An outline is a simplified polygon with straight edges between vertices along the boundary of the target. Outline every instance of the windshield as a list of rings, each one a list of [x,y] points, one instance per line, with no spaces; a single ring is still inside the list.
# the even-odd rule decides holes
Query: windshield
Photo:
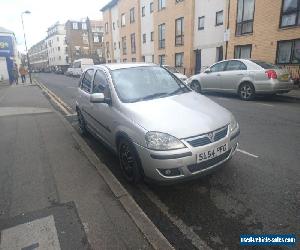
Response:
[[[179,72],[176,68],[169,66],[164,66],[166,69],[173,73],[179,73]]]
[[[252,61],[260,66],[265,69],[280,69],[280,67],[271,63],[266,62],[257,60],[252,60]]]
[[[115,88],[118,95],[122,102],[135,102],[153,99],[183,93],[189,92],[191,90],[184,85],[181,81],[176,78],[166,70],[161,67],[155,66],[149,67],[140,67],[121,69],[116,70],[112,71],[112,76],[114,83]]]

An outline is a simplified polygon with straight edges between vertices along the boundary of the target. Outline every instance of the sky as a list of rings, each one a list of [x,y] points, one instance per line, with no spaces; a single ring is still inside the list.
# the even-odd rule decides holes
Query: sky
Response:
[[[73,20],[79,20],[88,16],[91,19],[101,19],[102,17],[100,9],[111,0],[87,0],[83,1],[67,0],[52,0],[48,1],[42,0],[0,0],[0,26],[10,30],[14,32],[16,37],[19,51],[25,53],[25,46],[21,18],[21,13],[28,10],[32,13],[30,14],[24,14],[23,17],[28,49],[35,44],[46,37],[47,28],[51,26],[58,21],[62,23],[70,19]]]

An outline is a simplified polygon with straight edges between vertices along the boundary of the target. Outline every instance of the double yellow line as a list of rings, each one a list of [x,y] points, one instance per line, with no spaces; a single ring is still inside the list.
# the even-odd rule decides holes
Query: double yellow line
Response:
[[[54,93],[43,84],[35,79],[32,80],[46,93],[49,97],[62,111],[65,115],[70,116],[74,114],[72,109],[64,102]]]

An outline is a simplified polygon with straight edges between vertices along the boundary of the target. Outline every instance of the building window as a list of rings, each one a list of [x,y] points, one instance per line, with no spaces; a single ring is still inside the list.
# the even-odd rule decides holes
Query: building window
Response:
[[[183,67],[183,63],[184,53],[176,53],[175,56],[175,67]]]
[[[159,55],[159,64],[161,65],[165,65],[165,55]]]
[[[144,18],[145,14],[145,6],[143,6],[142,9],[142,15]]]
[[[124,27],[126,24],[126,20],[124,12],[121,16],[121,27]]]
[[[150,4],[150,12],[151,14],[154,10],[154,3],[152,1]]]
[[[183,2],[183,0],[175,0],[176,3]]]
[[[278,40],[277,49],[277,57],[276,62],[279,64],[300,64],[300,39],[296,39],[298,40],[279,41]]]
[[[116,42],[114,42],[114,50],[116,50]]]
[[[223,59],[223,46],[219,46],[221,47],[217,47],[216,50],[216,62],[224,60]]]
[[[123,58],[123,62],[127,62],[127,61],[126,57],[124,60]]]
[[[200,16],[202,17],[198,17],[198,30],[204,30],[204,26],[205,16]]]
[[[216,25],[215,23],[216,26],[223,25],[223,10],[221,11],[216,12]]]
[[[88,44],[89,43],[88,39],[88,35],[87,34],[83,34],[82,36],[83,42],[83,44]]]
[[[59,41],[59,37],[57,37],[57,41]]]
[[[143,34],[143,43],[146,43],[146,34]]]
[[[130,11],[130,23],[136,22],[135,21],[134,8],[131,8]]]
[[[166,4],[165,0],[158,0],[158,11],[159,11],[165,8],[166,6]]]
[[[238,0],[237,20],[236,27],[236,35],[241,35],[253,33],[254,10],[255,4],[255,0]]]
[[[136,49],[135,38],[135,33],[131,34],[131,52],[132,54],[136,53]]]
[[[122,45],[123,55],[126,55],[127,53],[126,40],[126,36],[122,37]]]
[[[87,24],[86,23],[82,23],[82,30],[87,30]]]
[[[59,56],[58,59],[61,60],[61,56]]]
[[[109,42],[106,42],[106,53],[107,57],[110,57]]]
[[[234,58],[238,59],[241,58],[247,59],[251,58],[252,47],[251,43],[250,45],[238,45],[234,47]]]
[[[93,42],[95,43],[99,43],[100,41],[99,36],[98,35],[94,35],[93,38]]]
[[[60,46],[59,45],[57,49],[58,49],[59,52],[60,50]]]
[[[115,22],[113,22],[113,26],[112,24],[113,27],[113,30],[115,30]]]
[[[150,34],[151,38],[151,41],[154,41],[154,34],[153,30]]]
[[[183,45],[184,43],[184,39],[183,22],[184,18],[182,17],[175,20],[175,45],[178,46]]]
[[[300,24],[300,1],[298,0],[283,0],[281,12],[281,21],[280,26],[281,28],[284,27],[299,26]]]
[[[72,25],[73,30],[78,30],[78,23],[77,22],[73,22]]]
[[[161,49],[165,48],[165,24],[160,24],[158,27],[158,35],[159,49]]]
[[[105,33],[108,33],[108,23],[105,23]]]
[[[136,58],[132,58],[132,62],[136,62]]]

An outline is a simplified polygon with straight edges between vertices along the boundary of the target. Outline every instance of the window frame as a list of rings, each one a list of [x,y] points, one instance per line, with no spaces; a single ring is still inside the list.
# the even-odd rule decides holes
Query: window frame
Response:
[[[135,8],[133,8],[135,7],[131,8],[129,14],[130,12],[130,24],[134,23],[135,21]]]
[[[244,44],[242,45],[235,45],[234,48],[234,59],[244,59],[240,57],[238,57],[236,55],[236,48],[240,48],[239,55],[240,56],[241,54],[241,49],[246,47],[250,47],[250,57],[246,59],[251,59],[252,53],[252,44]]]
[[[180,17],[180,18],[175,19],[175,46],[183,46],[184,44],[184,17]],[[180,22],[181,30],[181,32],[179,36],[177,33],[177,27],[178,27],[177,25],[180,20],[181,24]],[[177,39],[179,38],[180,39],[180,43],[177,43]]]
[[[165,23],[161,23],[163,24],[158,25],[158,48],[161,49],[165,49],[166,31],[165,33],[166,29],[166,25]],[[164,27],[164,37],[162,40],[161,36],[162,38],[162,34],[163,28],[162,27]]]
[[[136,44],[135,33],[132,33],[130,36],[131,50],[131,54],[135,54],[136,52]]]
[[[235,35],[236,36],[240,36],[253,34],[254,21],[255,13],[255,0],[252,1],[254,1],[253,12],[253,16],[251,20],[248,20],[244,21],[244,8],[245,4],[244,4],[246,0],[240,0],[243,1],[242,17],[242,21],[240,22],[238,22],[238,16],[239,4],[239,0],[237,0],[237,5],[236,18]],[[249,23],[252,22],[252,31],[250,32],[244,32],[243,34],[243,25]],[[241,25],[241,34],[238,34],[237,32],[238,28],[237,28],[240,23]]]
[[[92,81],[91,91],[92,95],[94,93],[103,93],[105,96],[105,93],[104,93],[106,87],[107,89],[107,86],[109,90],[109,84],[109,83],[107,79],[107,77],[104,71],[100,69],[96,69],[98,70],[95,70]],[[104,86],[104,90],[104,91],[103,92],[94,92],[95,80],[97,72],[102,73],[104,77],[105,83],[106,81],[106,86]]]
[[[121,16],[121,27],[125,27],[126,25],[126,17],[125,13],[122,13]],[[123,23],[123,21],[124,21],[124,22]]]
[[[281,65],[300,65],[300,63],[293,63],[292,61],[294,57],[295,44],[298,40],[300,43],[300,38],[297,39],[285,40],[283,40],[277,41],[276,56],[276,64]],[[279,44],[284,42],[290,42],[292,43],[291,50],[291,54],[289,60],[289,62],[287,63],[280,63],[278,62],[279,48]]]
[[[204,30],[205,22],[205,16],[202,16],[198,17],[198,30]],[[204,20],[203,23],[203,27],[200,27],[200,20],[203,19]]]
[[[161,62],[163,61],[161,60],[163,57],[165,62],[166,56],[165,54],[160,54],[162,55],[158,55],[159,60],[158,64],[159,62],[159,65],[163,65],[165,64]]]
[[[145,6],[142,6],[141,10],[142,16],[143,17],[145,17]]]
[[[150,8],[150,13],[153,13],[154,11],[154,2],[150,2],[149,6]]]
[[[72,29],[74,30],[78,30],[79,29],[78,22],[72,22]],[[76,27],[76,28],[73,27],[77,26]]]
[[[146,42],[146,33],[143,33],[142,36],[142,40],[144,45]]]
[[[184,64],[184,52],[178,52],[180,53],[175,53],[175,64],[174,64],[176,68],[182,68]],[[179,56],[180,55],[182,59],[181,60],[182,64],[181,65],[177,65],[177,56]]]
[[[234,59],[232,60],[228,60],[224,69],[224,71],[232,71],[243,70],[247,70],[247,66],[241,61],[237,59],[236,60]],[[242,68],[231,70],[226,69],[228,68],[228,65],[232,62],[237,62],[241,64],[241,66],[245,67],[242,69]]]
[[[295,27],[300,27],[300,0],[297,0],[297,9],[294,11],[288,11],[284,13],[283,11],[284,5],[285,0],[282,0],[281,3],[280,17],[279,24],[279,28],[281,29]],[[282,26],[282,19],[284,15],[289,15],[293,14],[296,13],[296,18],[295,23],[294,25],[290,25]]]
[[[80,89],[85,92],[89,94],[91,93],[93,80],[94,78],[94,69],[87,69],[84,73],[83,77],[81,78],[80,85]],[[83,81],[88,71],[92,71],[91,77],[92,75],[89,89],[88,91],[87,88],[83,88]]]
[[[220,26],[224,24],[224,12],[222,9],[221,11],[217,11],[216,14],[215,26]],[[218,17],[217,19],[218,15],[218,14],[222,13],[222,22],[220,23],[218,23]]]
[[[160,11],[166,8],[166,0],[158,0],[158,11]]]
[[[154,40],[154,31],[151,31],[150,36],[150,41],[153,42]]]
[[[105,25],[105,33],[108,33],[108,22],[106,22]]]
[[[125,55],[127,54],[127,47],[126,40],[126,36],[124,36],[121,38],[122,44],[122,54]]]

